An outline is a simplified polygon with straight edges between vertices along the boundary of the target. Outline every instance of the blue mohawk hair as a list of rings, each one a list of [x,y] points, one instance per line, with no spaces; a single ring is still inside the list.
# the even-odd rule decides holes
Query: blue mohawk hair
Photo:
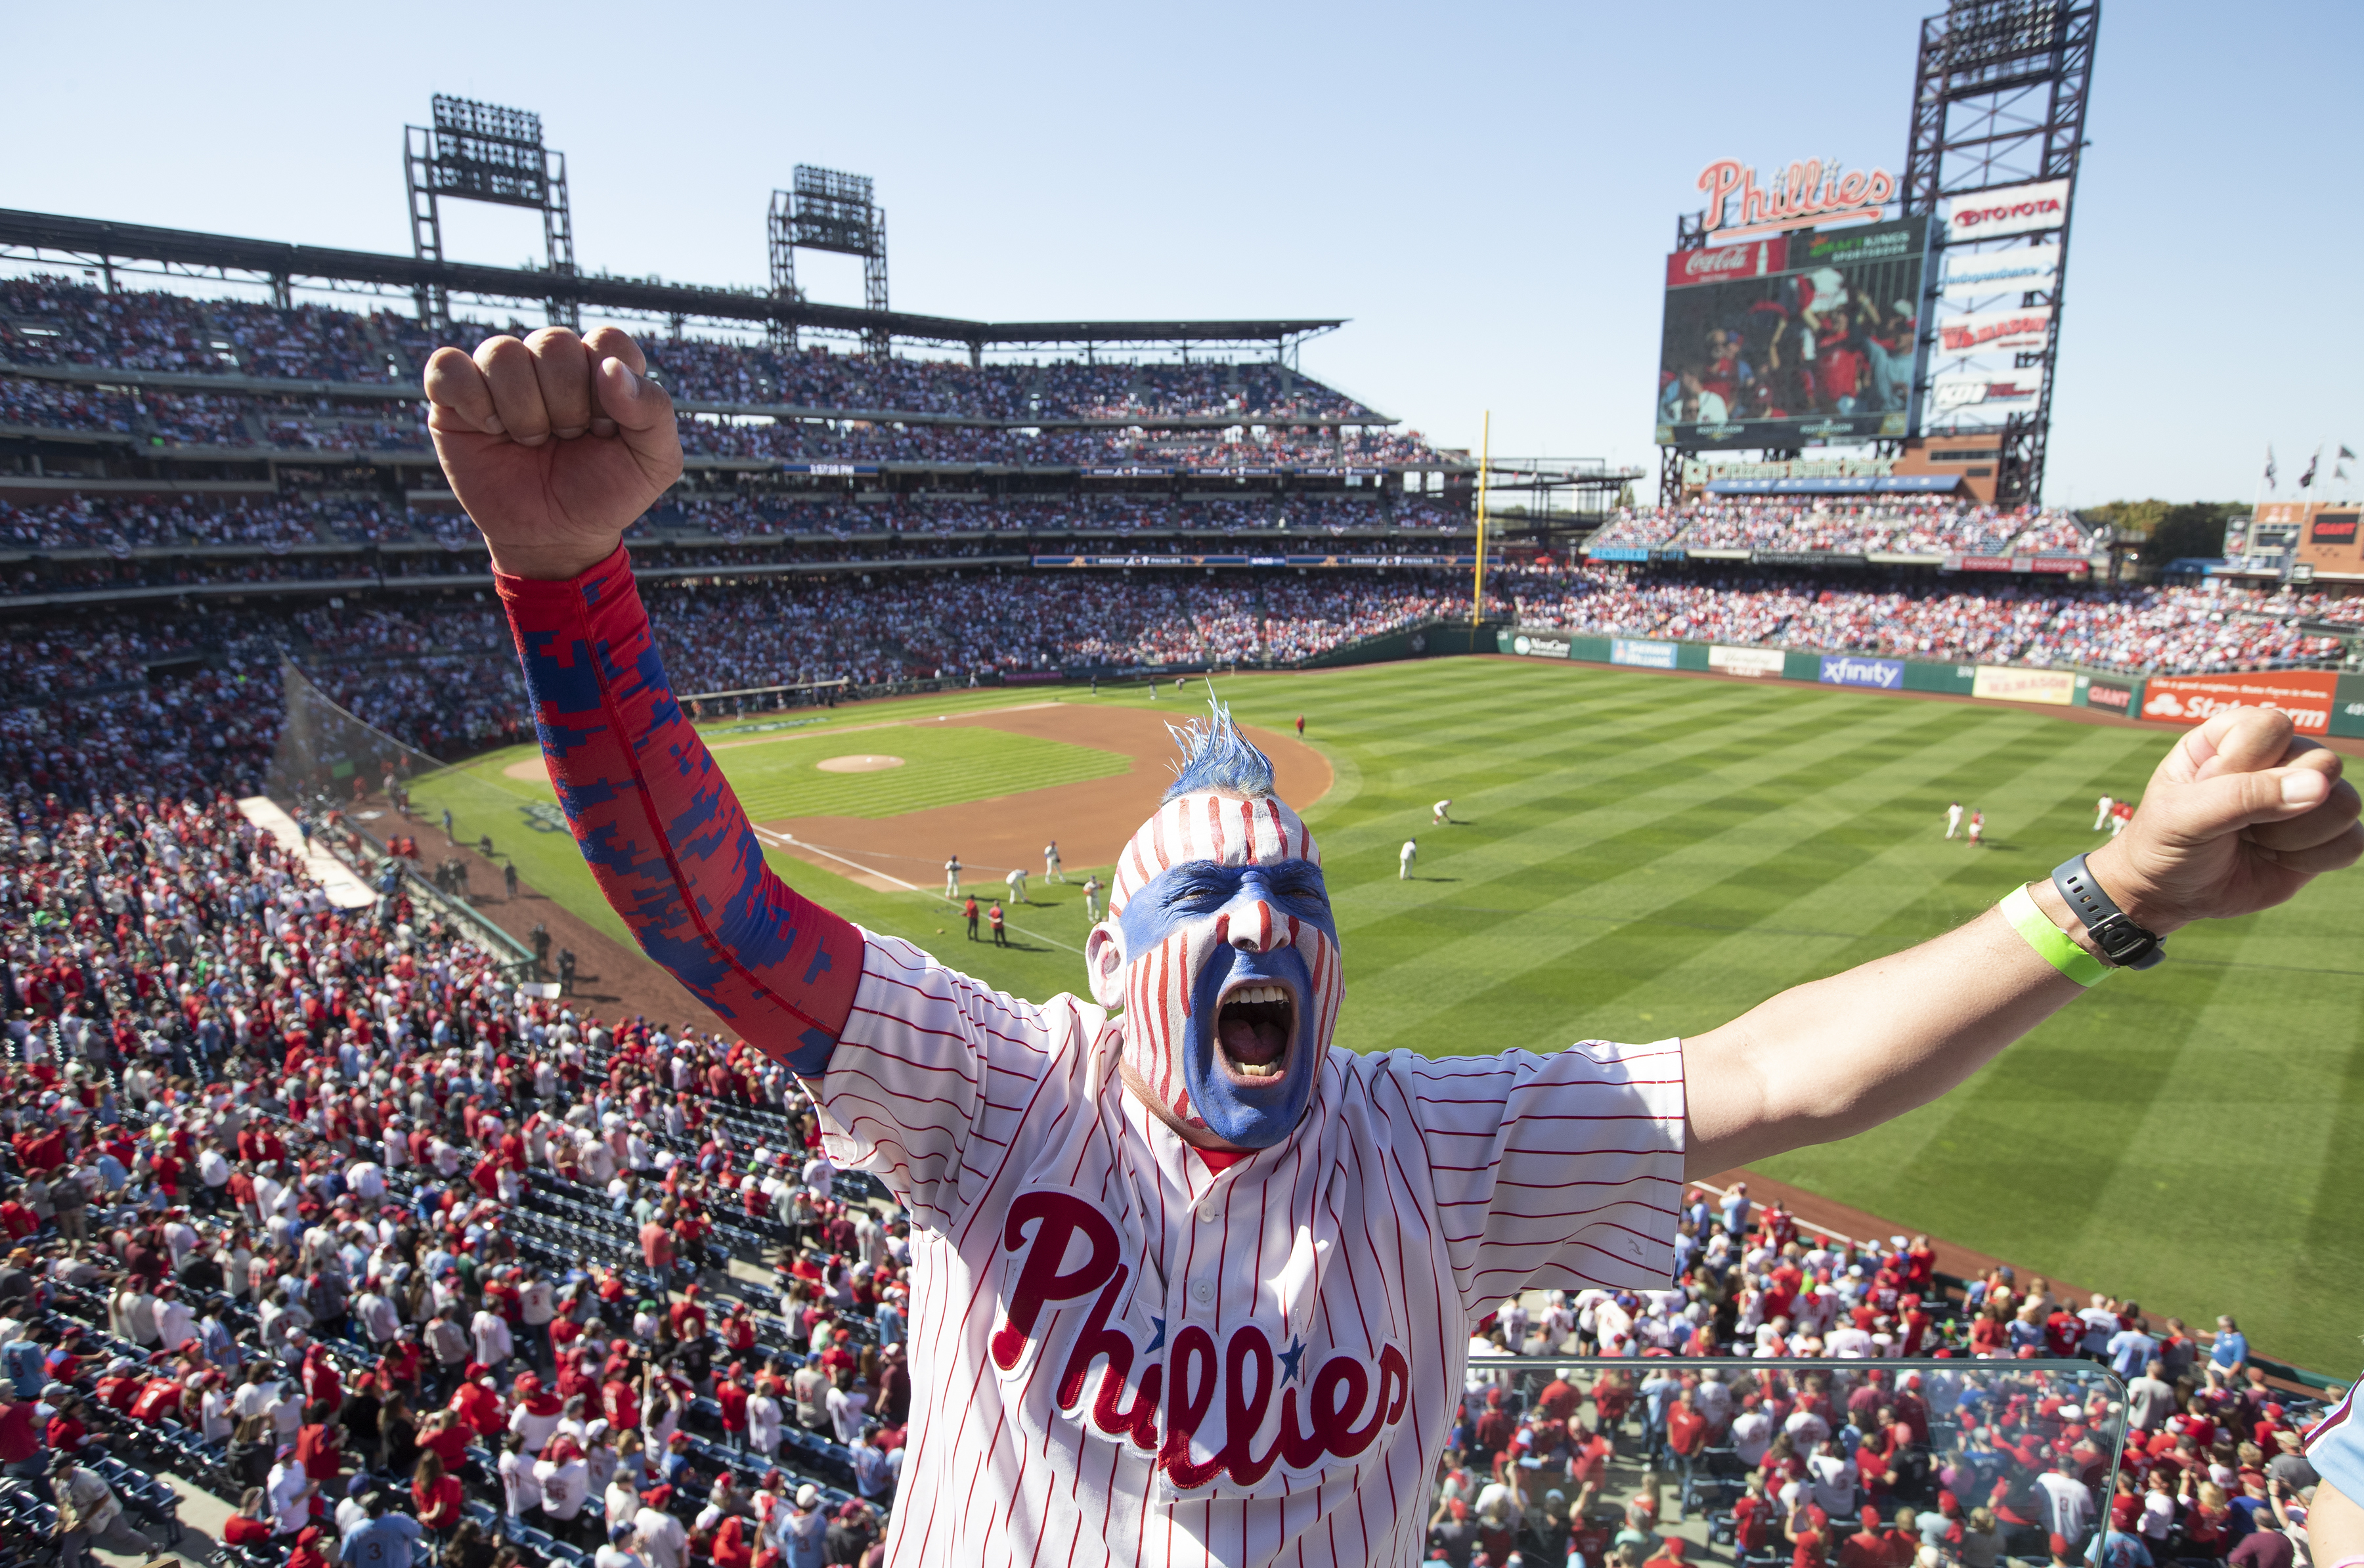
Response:
[[[1215,699],[1209,682],[1210,719],[1203,724],[1195,718],[1187,725],[1166,727],[1184,754],[1173,765],[1177,777],[1161,798],[1167,802],[1193,792],[1216,790],[1251,798],[1270,797],[1274,793],[1274,771],[1272,762],[1241,734],[1233,723],[1228,706]]]

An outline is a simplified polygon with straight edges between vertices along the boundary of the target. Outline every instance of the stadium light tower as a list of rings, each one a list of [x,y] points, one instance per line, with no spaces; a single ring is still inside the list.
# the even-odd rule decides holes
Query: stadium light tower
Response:
[[[437,94],[432,100],[432,127],[407,126],[405,163],[415,255],[421,260],[444,260],[439,202],[446,196],[541,211],[550,272],[569,277],[576,272],[564,155],[545,147],[538,114]],[[421,285],[417,295],[420,320],[435,326],[449,325],[449,291],[440,285]],[[580,309],[575,299],[552,296],[546,302],[550,323],[580,329]]]
[[[2019,373],[2014,393],[2037,374],[2031,407],[2008,412],[1999,430],[1996,499],[2006,507],[2039,502],[2044,480],[2069,234],[2100,14],[2100,0],[1952,0],[1945,15],[1924,18],[1920,40],[1907,161],[1901,189],[1905,215],[1929,215],[1944,269],[1929,269],[1926,298],[1977,308],[1964,284],[1971,261],[2000,277],[2024,272],[2035,287],[1998,286],[2031,329],[1999,340],[2017,345],[2006,371]],[[1961,221],[1966,198],[2014,188],[2036,199],[1993,209],[2004,216],[1983,229]],[[2014,270],[1991,245],[2047,247],[2040,261]],[[1976,392],[1981,371],[1957,373]]]
[[[873,182],[867,177],[800,164],[794,168],[791,189],[772,192],[768,221],[771,283],[775,296],[786,302],[803,298],[796,284],[794,251],[800,248],[863,257],[864,264],[864,309],[884,314],[888,308],[885,213],[874,201]],[[889,333],[879,324],[864,335],[870,353],[881,358],[889,352]],[[790,324],[779,329],[786,347],[795,348],[796,328]]]

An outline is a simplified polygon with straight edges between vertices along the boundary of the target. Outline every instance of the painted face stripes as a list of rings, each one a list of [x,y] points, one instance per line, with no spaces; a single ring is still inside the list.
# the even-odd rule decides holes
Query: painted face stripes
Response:
[[[1331,1040],[1344,991],[1337,943],[1327,932],[1256,897],[1243,907],[1237,899],[1199,917],[1177,919],[1147,951],[1130,953],[1123,980],[1125,1056],[1138,1078],[1186,1124],[1209,1126],[1190,1090],[1191,1079],[1216,1073],[1214,1018],[1194,1018],[1194,1008],[1211,1004],[1199,981],[1212,961],[1232,967],[1224,949],[1261,954],[1291,948],[1305,976],[1291,1076],[1312,1072]],[[1292,860],[1320,865],[1319,849],[1300,818],[1279,800],[1197,793],[1168,801],[1140,828],[1119,858],[1110,900],[1111,923],[1120,918],[1130,900],[1160,873],[1189,862],[1209,862],[1224,867],[1267,866]]]
[[[1310,831],[1290,807],[1275,798],[1246,799],[1201,792],[1168,801],[1138,830],[1119,858],[1110,895],[1110,918],[1119,917],[1132,895],[1161,872],[1189,861],[1209,861],[1223,866],[1266,864],[1296,858],[1319,865],[1321,859]]]

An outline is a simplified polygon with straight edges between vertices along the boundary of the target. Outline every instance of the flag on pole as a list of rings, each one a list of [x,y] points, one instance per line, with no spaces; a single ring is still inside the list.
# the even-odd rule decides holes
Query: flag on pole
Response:
[[[2270,490],[2277,486],[2277,470],[2272,448],[2269,443],[2263,477],[2266,486]]]
[[[2337,448],[2337,461],[2354,461],[2357,456],[2356,452],[2342,442]]]
[[[2320,458],[2320,448],[2318,448],[2296,483],[2301,489],[2310,488],[2314,480]]]

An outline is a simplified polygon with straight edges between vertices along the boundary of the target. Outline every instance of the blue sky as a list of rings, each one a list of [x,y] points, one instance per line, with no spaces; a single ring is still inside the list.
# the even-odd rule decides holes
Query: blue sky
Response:
[[[701,282],[761,283],[766,194],[802,161],[872,174],[889,216],[893,303],[907,309],[992,318],[1319,315],[1354,319],[1306,350],[1305,367],[1449,445],[1474,445],[1489,407],[1497,453],[1600,456],[1648,467],[1662,258],[1702,164],[1723,155],[1766,166],[1821,154],[1901,172],[1916,27],[1940,0],[1816,5],[1153,6],[414,5],[395,12],[331,6],[17,7],[2,206],[370,249],[407,250],[399,133],[439,90],[533,108],[569,159],[579,256],[586,265]],[[2143,495],[2248,499],[2269,439],[2290,483],[2315,444],[2364,437],[2352,269],[2364,232],[2352,172],[2355,61],[2364,57],[2364,6],[2114,0],[2105,8],[2069,276],[2048,499],[2072,505]],[[538,218],[453,203],[445,228],[452,255],[510,263],[540,253]],[[810,257],[799,264],[815,298],[860,301],[858,262]]]

